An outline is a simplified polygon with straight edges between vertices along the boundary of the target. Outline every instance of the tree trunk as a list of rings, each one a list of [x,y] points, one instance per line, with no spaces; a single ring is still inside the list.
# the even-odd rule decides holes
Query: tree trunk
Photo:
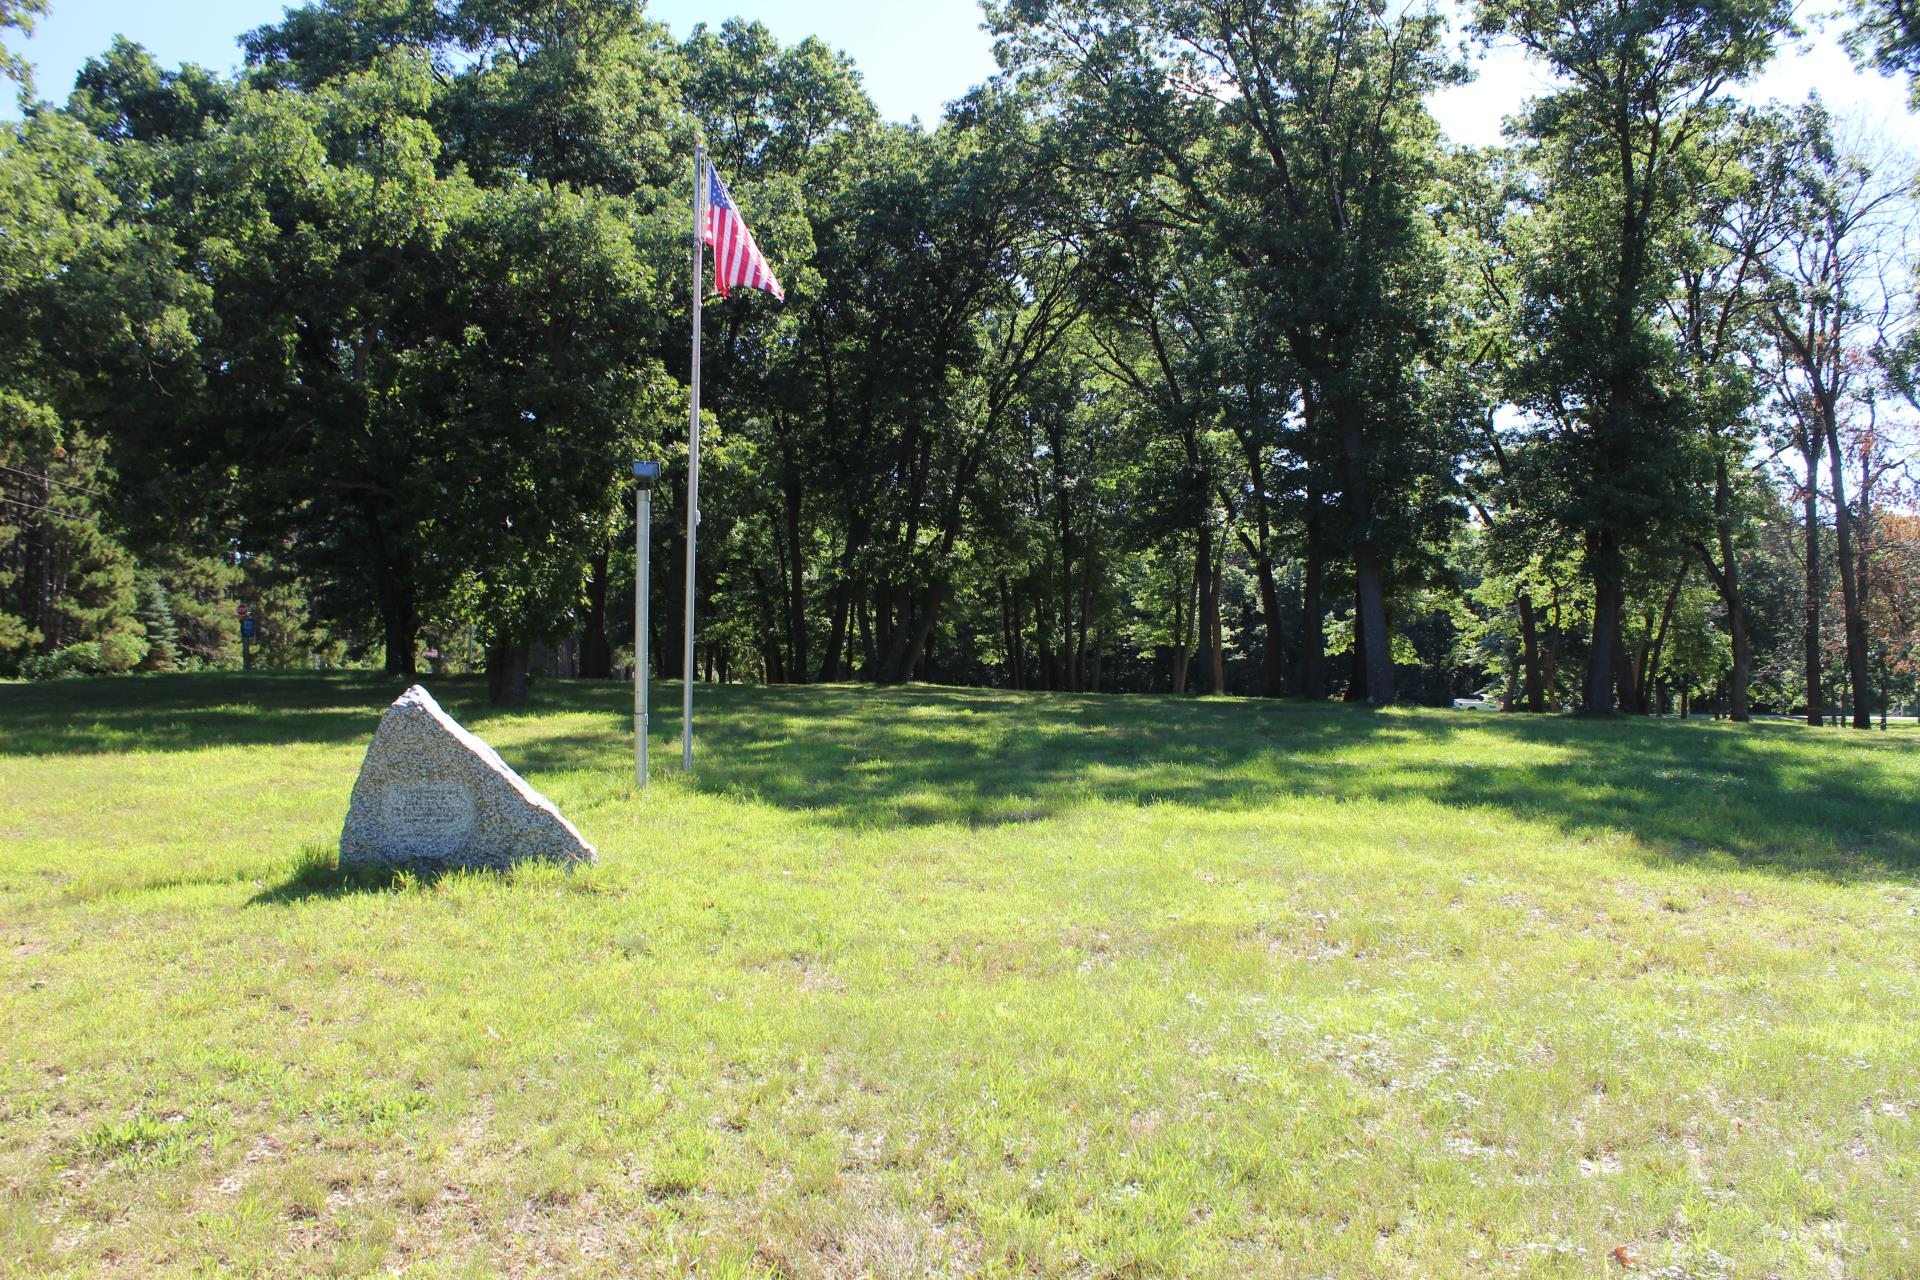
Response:
[[[1551,587],[1548,609],[1547,632],[1543,655],[1543,680],[1549,699],[1557,697],[1558,683],[1558,662],[1564,638],[1559,584],[1555,582]]]
[[[1079,673],[1075,655],[1074,594],[1071,581],[1070,543],[1063,541],[1059,587],[1059,602],[1062,611],[1058,621],[1064,686],[1068,692],[1079,692]]]
[[[1633,652],[1627,668],[1632,673],[1629,681],[1624,682],[1629,694],[1622,696],[1622,702],[1631,705],[1634,714],[1645,714],[1649,697],[1650,674],[1657,655],[1656,626],[1652,615],[1643,615],[1641,637]]]
[[[1217,585],[1218,580],[1210,525],[1203,520],[1199,530],[1198,551],[1196,562],[1196,579],[1198,595],[1198,641],[1202,653],[1207,655],[1209,671],[1211,666],[1212,642],[1218,610]]]
[[[1749,689],[1752,659],[1746,619],[1740,589],[1738,557],[1734,546],[1729,471],[1724,454],[1716,454],[1715,513],[1720,562],[1714,575],[1728,618],[1733,663],[1729,688],[1731,720],[1742,723],[1750,721]]]
[[[1635,668],[1624,642],[1624,619],[1616,615],[1617,621],[1612,631],[1611,646],[1611,662],[1616,684],[1618,709],[1625,714],[1636,715],[1641,711]]]
[[[1678,597],[1688,572],[1689,562],[1684,559],[1666,598],[1656,631],[1640,669],[1638,684],[1638,712],[1646,715],[1651,694]]]
[[[788,551],[788,646],[787,679],[792,683],[805,684],[809,677],[809,648],[807,626],[805,584],[805,558],[802,545],[802,496],[800,481],[790,473],[785,496],[785,510]]]
[[[1522,666],[1525,694],[1525,708],[1529,713],[1540,714],[1546,710],[1535,614],[1530,593],[1523,589],[1516,594],[1521,629],[1522,649]]]
[[[1184,695],[1187,687],[1193,652],[1193,631],[1199,608],[1199,585],[1205,569],[1205,551],[1203,543],[1196,556],[1195,571],[1191,584],[1179,581],[1176,574],[1176,590],[1174,616],[1176,640],[1171,681],[1171,693]]]
[[[1075,656],[1075,677],[1078,691],[1088,691],[1089,680],[1088,669],[1088,657],[1089,627],[1092,610],[1092,580],[1094,569],[1094,561],[1090,555],[1084,559],[1082,589],[1080,593]]]
[[[884,659],[891,648],[891,640],[894,628],[893,607],[890,588],[878,585],[874,590],[872,604],[872,641],[866,658],[871,677],[877,681],[881,676]]]
[[[1006,597],[1006,574],[1001,574],[997,584],[1000,589],[1000,647],[1006,656],[1006,688],[1011,689],[1020,689],[1014,666],[1014,607]]]
[[[1021,691],[1027,687],[1026,680],[1024,639],[1024,624],[1021,613],[1021,595],[1017,590],[1011,594],[1011,647],[1014,687]]]
[[[1860,516],[1855,526],[1856,548],[1856,579],[1862,637],[1869,633],[1873,597],[1871,582],[1874,512],[1872,493],[1875,476],[1873,465],[1873,449],[1869,446],[1860,450],[1861,483],[1857,495],[1860,506]],[[1890,697],[1884,655],[1877,666],[1880,710],[1882,714],[1881,729],[1885,729],[1885,708]],[[1869,687],[1866,703],[1867,727],[1871,727],[1873,704],[1872,691]]]
[[[15,588],[19,613],[28,631],[38,633],[35,652],[45,654],[58,649],[63,639],[54,605],[57,594],[54,588],[54,550],[52,544],[52,518],[29,510],[0,508],[0,514],[16,522],[18,528],[13,555],[18,566]],[[32,475],[22,475],[16,483],[27,508],[52,506],[52,486],[47,467],[37,467]],[[0,494],[14,488],[14,481],[0,486]]]
[[[1272,487],[1258,437],[1237,422],[1234,428],[1246,469],[1247,497],[1239,506],[1243,524],[1235,530],[1254,567],[1261,605],[1261,624],[1264,633],[1261,696],[1268,698],[1284,697],[1286,690],[1286,671],[1282,651],[1283,628],[1274,573],[1272,518],[1269,496]],[[1265,412],[1263,395],[1254,384],[1248,384],[1249,399],[1258,412]],[[1246,531],[1244,518],[1250,509],[1254,532]],[[1222,491],[1223,505],[1233,508],[1232,496]]]
[[[487,653],[487,676],[489,701],[493,706],[507,708],[524,707],[527,701],[529,684],[529,645],[525,642],[496,638],[489,645]]]
[[[1256,562],[1265,633],[1262,697],[1273,698],[1284,697],[1286,678],[1281,641],[1283,625],[1273,564],[1269,556],[1261,555]]]
[[[1368,703],[1387,705],[1397,698],[1390,632],[1385,610],[1385,560],[1373,533],[1374,517],[1364,434],[1364,407],[1357,402],[1347,402],[1338,406],[1345,471],[1345,494],[1352,533],[1356,581],[1356,623],[1364,622],[1364,627],[1356,627],[1356,643],[1364,634],[1364,646],[1361,651]]]
[[[416,652],[418,624],[413,593],[410,587],[390,579],[381,592],[381,608],[385,647],[385,674],[412,680],[418,673]]]
[[[857,557],[870,532],[870,521],[856,516],[850,520],[846,542],[841,554],[839,578],[828,651],[823,660],[821,679],[837,681],[848,678],[852,666],[849,614],[859,607],[861,592],[855,571]],[[832,668],[831,674],[826,674],[830,664]]]
[[[911,678],[926,652],[927,643],[936,621],[939,608],[944,598],[945,589],[943,584],[935,583],[929,590],[920,617],[912,629],[907,648],[902,656],[899,679],[888,683],[899,683]]]
[[[861,583],[856,586],[854,605],[862,654],[861,674],[863,678],[874,679],[877,675],[877,651],[873,618],[873,603],[870,599],[867,584]]]
[[[1356,620],[1364,619],[1364,628],[1355,634],[1365,642],[1360,650],[1365,673],[1365,701],[1375,705],[1387,705],[1395,700],[1395,676],[1391,651],[1391,636],[1385,610],[1383,573],[1377,550],[1369,543],[1356,545]]]
[[[607,636],[607,602],[609,586],[609,555],[604,550],[592,560],[586,587],[587,606],[583,624],[580,649],[580,676],[591,679],[610,679],[613,675],[610,645]]]
[[[1856,729],[1871,729],[1869,659],[1866,629],[1866,612],[1853,557],[1853,518],[1847,504],[1845,478],[1837,431],[1830,418],[1825,426],[1829,453],[1828,463],[1835,506],[1837,556],[1841,577],[1847,672],[1851,695],[1851,724]]]
[[[913,610],[910,589],[902,586],[887,642],[887,652],[881,664],[879,682],[885,684],[905,683],[910,677],[912,669],[907,654],[913,638]]]
[[[1349,703],[1356,703],[1366,700],[1367,672],[1364,641],[1365,618],[1358,608],[1357,602],[1351,621],[1353,630],[1351,646],[1348,651],[1349,665],[1349,678],[1343,701]]]
[[[1036,593],[1035,608],[1035,629],[1038,652],[1037,687],[1050,691],[1059,688],[1058,671],[1050,641],[1051,623],[1046,614],[1046,601],[1043,593]]]
[[[1224,561],[1224,556],[1213,556],[1202,612],[1203,640],[1207,647],[1212,693],[1217,696],[1225,693],[1221,609],[1221,601]]]
[[[1822,726],[1824,718],[1820,627],[1823,589],[1819,545],[1818,495],[1819,444],[1808,436],[1803,438],[1803,451],[1806,467],[1803,513],[1806,551],[1804,612],[1805,616],[1804,656],[1807,693],[1806,723],[1814,727]]]
[[[1604,529],[1588,534],[1589,569],[1594,585],[1594,611],[1588,666],[1583,691],[1582,714],[1591,716],[1611,714],[1614,709],[1614,655],[1619,644],[1623,593],[1621,580],[1623,568],[1616,536],[1612,530]]]
[[[1302,622],[1300,634],[1299,691],[1306,698],[1324,701],[1328,693],[1324,630],[1324,536],[1320,514],[1320,494],[1310,489],[1307,497],[1306,548],[1302,598]]]
[[[834,593],[827,647],[816,679],[820,682],[838,682],[844,678],[843,660],[848,642],[848,617],[851,604],[851,581],[843,576]]]

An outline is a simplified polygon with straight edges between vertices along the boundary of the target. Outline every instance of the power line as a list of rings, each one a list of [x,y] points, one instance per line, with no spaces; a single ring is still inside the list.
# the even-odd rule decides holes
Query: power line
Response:
[[[111,497],[104,492],[56,479],[49,475],[44,475],[4,464],[0,464],[0,471],[10,472],[23,477],[104,499]]]
[[[82,516],[65,513],[52,508],[29,503],[4,495],[0,495],[0,502],[8,503],[32,511],[60,519],[97,525],[99,521],[94,517]]]

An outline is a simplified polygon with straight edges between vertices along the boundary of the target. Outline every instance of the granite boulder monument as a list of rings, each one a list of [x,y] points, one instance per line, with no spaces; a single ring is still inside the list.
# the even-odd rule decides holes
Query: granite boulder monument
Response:
[[[491,747],[453,720],[423,687],[415,685],[395,700],[383,714],[354,786],[340,845],[341,866],[387,866],[418,871],[438,871],[462,867],[501,868],[536,859],[572,864],[597,861],[596,851],[555,807],[506,764]]]

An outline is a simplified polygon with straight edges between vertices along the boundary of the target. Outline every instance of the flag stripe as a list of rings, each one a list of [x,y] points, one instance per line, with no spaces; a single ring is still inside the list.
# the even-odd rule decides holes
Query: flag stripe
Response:
[[[714,248],[715,284],[722,297],[728,297],[732,288],[740,286],[763,289],[784,301],[784,291],[739,213],[717,172],[708,164],[708,199],[702,235],[705,242]]]

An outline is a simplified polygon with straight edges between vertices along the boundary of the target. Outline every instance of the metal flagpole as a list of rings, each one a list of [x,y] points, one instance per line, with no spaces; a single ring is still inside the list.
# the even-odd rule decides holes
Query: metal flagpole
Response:
[[[650,603],[650,557],[651,487],[661,471],[658,462],[635,462],[633,470],[637,482],[636,505],[636,571],[634,705],[636,784],[645,789],[649,780],[648,762],[650,647],[649,623]]]
[[[692,262],[692,332],[689,454],[683,660],[683,771],[691,773],[693,753],[693,705],[696,586],[696,531],[699,520],[698,498],[702,312],[703,222],[706,192],[706,159],[703,147],[697,145],[694,178],[694,228]]]

